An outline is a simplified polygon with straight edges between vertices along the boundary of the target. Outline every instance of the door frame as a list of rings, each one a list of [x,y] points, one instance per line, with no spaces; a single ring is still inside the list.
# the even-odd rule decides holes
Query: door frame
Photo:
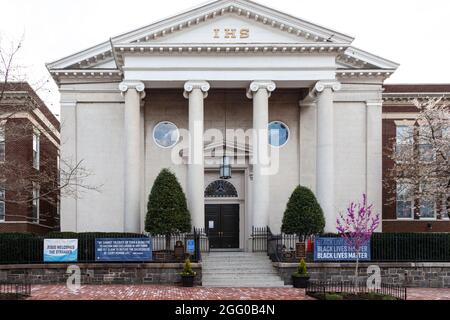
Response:
[[[233,243],[238,246],[237,247],[231,248],[221,247],[211,248],[209,249],[213,251],[216,250],[220,251],[221,250],[241,250],[240,242],[241,238],[240,229],[240,204],[238,203],[217,203],[219,204],[207,203],[209,204],[205,204],[205,223],[206,229],[204,230],[208,230],[209,226],[208,223],[206,206],[215,206],[219,207],[219,217],[220,223],[219,223],[222,227],[222,233],[223,231],[223,222],[222,218],[223,218],[222,206],[230,206],[237,207],[238,210],[233,210],[233,215],[238,219],[237,224],[238,222],[238,233],[237,237],[233,237]]]
[[[242,174],[242,178],[243,184],[241,193],[238,192],[238,198],[226,198],[228,197],[220,198],[204,198],[204,205],[213,204],[239,204],[239,219],[240,223],[239,238],[239,250],[248,250],[248,240],[249,234],[247,228],[248,222],[246,214],[251,211],[247,209],[247,203],[246,199],[248,192],[248,183],[249,175],[247,166],[242,168],[233,168],[233,174]],[[217,178],[219,175],[219,168],[205,168],[205,175],[211,173],[217,174]],[[206,184],[204,187],[205,188],[209,187]],[[207,227],[205,224],[205,229]],[[220,180],[219,178],[216,180]]]

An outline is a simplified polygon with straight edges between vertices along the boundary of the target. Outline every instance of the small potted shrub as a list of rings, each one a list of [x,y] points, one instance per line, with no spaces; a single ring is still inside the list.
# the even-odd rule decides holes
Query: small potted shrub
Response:
[[[307,272],[306,264],[304,260],[305,259],[301,259],[300,263],[296,272],[292,274],[292,279],[294,288],[306,288],[308,282],[310,278],[309,274]]]
[[[193,287],[194,285],[194,279],[196,275],[196,272],[193,271],[192,268],[189,258],[185,260],[183,271],[180,275],[181,275],[182,281],[182,286],[185,287]]]

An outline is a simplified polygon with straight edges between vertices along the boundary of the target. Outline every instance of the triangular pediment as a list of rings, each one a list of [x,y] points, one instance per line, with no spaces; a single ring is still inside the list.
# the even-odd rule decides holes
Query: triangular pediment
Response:
[[[77,77],[84,74],[92,78],[105,76],[120,77],[125,55],[150,55],[154,53],[162,54],[197,53],[213,54],[222,53],[264,53],[269,52],[281,54],[335,54],[338,72],[356,71],[368,70],[369,74],[374,70],[386,69],[390,72],[399,66],[390,61],[352,47],[353,38],[346,35],[289,15],[248,0],[216,0],[187,11],[113,38],[98,45],[47,65],[47,67],[57,81],[62,74],[67,77]]]
[[[271,27],[270,25],[255,21],[239,15],[229,13],[192,26],[183,30],[167,34],[163,36],[150,36],[147,41],[141,41],[140,43],[150,44],[154,43],[167,44],[195,44],[199,43],[206,44],[218,44],[227,43],[234,44],[251,43],[255,44],[262,43],[314,43],[314,40],[305,36],[300,36],[294,33]]]
[[[216,158],[220,159],[224,155],[224,151],[227,156],[245,158],[251,156],[252,152],[252,147],[248,143],[242,144],[244,143],[239,143],[235,141],[227,140],[225,149],[224,146],[224,142],[222,141],[217,142],[205,141],[204,146],[204,154],[205,158]],[[188,147],[181,149],[180,154],[183,158],[187,158],[189,153]]]
[[[189,41],[209,43],[225,43],[229,42],[242,43],[248,43],[252,42],[259,43],[326,43],[349,44],[353,41],[352,37],[337,32],[247,0],[216,0],[188,11],[121,35],[101,44],[46,65],[51,70],[95,68],[102,68],[98,63],[110,62],[112,58],[113,45],[154,42],[163,43],[189,43]],[[236,38],[215,38],[215,28],[224,29],[236,29]],[[245,38],[246,32],[243,33],[244,38],[240,37],[242,28],[250,28],[249,37]],[[220,34],[224,34],[225,30],[221,30]]]
[[[196,28],[204,24],[212,24],[217,23],[218,27],[229,28],[237,28],[247,25],[257,28],[259,24],[267,27],[262,29],[267,31],[268,27],[279,31],[278,36],[283,34],[290,39],[296,39],[297,43],[310,42],[344,43],[349,44],[355,39],[351,37],[278,11],[248,0],[217,0],[175,16],[160,21],[143,28],[112,38],[112,43],[124,44],[136,42],[145,42],[149,41],[166,42],[165,38],[176,38],[175,34],[179,34],[186,33],[187,29]],[[211,35],[211,28],[205,34]],[[269,44],[269,41],[260,40]],[[283,42],[281,38],[278,42]],[[195,41],[192,43],[197,43],[200,41]]]

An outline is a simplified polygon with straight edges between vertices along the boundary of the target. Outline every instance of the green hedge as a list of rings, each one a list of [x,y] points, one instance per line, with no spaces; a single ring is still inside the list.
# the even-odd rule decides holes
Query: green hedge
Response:
[[[20,264],[43,263],[43,255],[44,239],[78,239],[78,262],[95,262],[95,238],[129,238],[142,237],[142,234],[130,233],[83,233],[61,232],[53,232],[43,236],[27,233],[0,233],[0,264]]]

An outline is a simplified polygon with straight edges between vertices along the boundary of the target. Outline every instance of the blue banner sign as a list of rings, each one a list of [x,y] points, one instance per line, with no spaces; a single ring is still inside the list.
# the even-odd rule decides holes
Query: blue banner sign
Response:
[[[314,261],[356,261],[356,253],[353,246],[348,245],[344,238],[340,237],[341,238],[316,238],[314,242]],[[371,261],[370,239],[360,248],[359,257],[360,261]]]
[[[78,239],[44,239],[44,262],[76,262],[78,257]]]
[[[187,252],[191,254],[194,254],[195,252],[195,243],[194,239],[188,239],[187,242]]]
[[[100,239],[96,239],[95,247],[96,261],[129,262],[143,262],[152,260],[152,238],[102,238]]]

